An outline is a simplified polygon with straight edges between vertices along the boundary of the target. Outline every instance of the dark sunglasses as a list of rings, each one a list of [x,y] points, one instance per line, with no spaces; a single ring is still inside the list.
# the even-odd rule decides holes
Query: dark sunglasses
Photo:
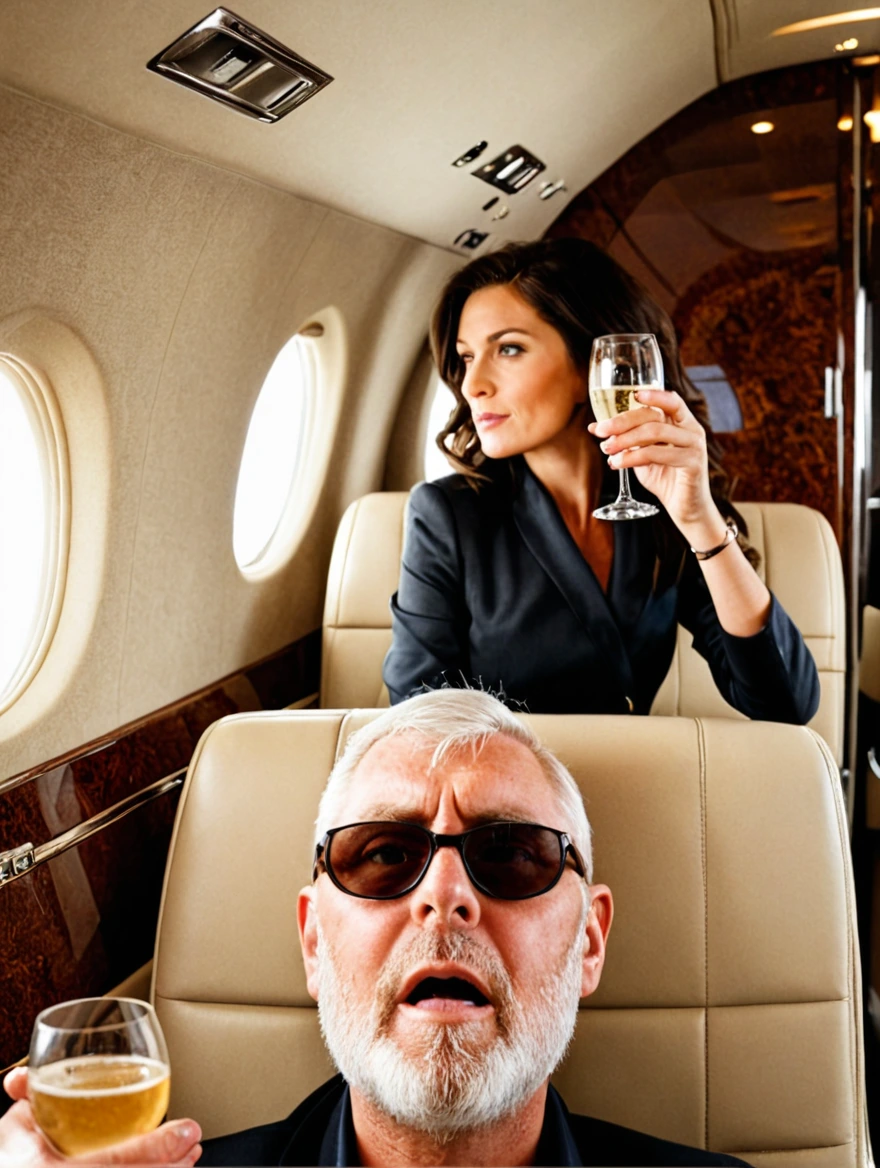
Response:
[[[472,884],[489,897],[507,900],[523,900],[543,894],[555,886],[569,862],[581,878],[587,877],[583,860],[567,833],[545,826],[516,822],[497,822],[475,827],[459,834],[437,834],[417,824],[393,821],[355,823],[329,830],[316,847],[313,880],[324,870],[339,890],[359,898],[382,900],[400,898],[414,889],[424,877],[438,848],[453,847],[458,851]]]

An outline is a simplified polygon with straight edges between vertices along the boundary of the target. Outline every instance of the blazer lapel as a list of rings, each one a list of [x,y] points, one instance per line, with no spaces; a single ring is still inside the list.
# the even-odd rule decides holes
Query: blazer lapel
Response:
[[[530,471],[523,459],[518,477],[519,488],[514,495],[512,510],[515,524],[521,537],[531,553],[559,590],[597,648],[609,677],[609,682],[616,682],[624,695],[632,694],[634,689],[632,672],[626,648],[605,596],[596,578],[570,534],[550,494]]]

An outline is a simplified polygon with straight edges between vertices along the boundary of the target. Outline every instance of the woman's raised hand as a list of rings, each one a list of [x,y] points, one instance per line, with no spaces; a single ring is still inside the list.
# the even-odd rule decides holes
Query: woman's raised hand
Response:
[[[602,441],[600,445],[613,469],[632,468],[641,484],[657,498],[690,544],[699,548],[710,548],[721,541],[725,531],[725,522],[712,498],[709,482],[707,448],[705,431],[677,392],[659,389],[639,389],[635,397],[643,408],[629,410],[609,420],[591,423],[588,430]]]

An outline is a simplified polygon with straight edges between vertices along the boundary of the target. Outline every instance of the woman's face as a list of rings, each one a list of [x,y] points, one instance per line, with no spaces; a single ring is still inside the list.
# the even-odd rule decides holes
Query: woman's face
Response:
[[[461,391],[470,407],[482,450],[487,457],[497,459],[538,450],[557,440],[577,416],[576,406],[587,399],[586,381],[573,362],[561,334],[532,308],[509,284],[483,288],[469,295],[461,314],[457,349],[466,367]]]

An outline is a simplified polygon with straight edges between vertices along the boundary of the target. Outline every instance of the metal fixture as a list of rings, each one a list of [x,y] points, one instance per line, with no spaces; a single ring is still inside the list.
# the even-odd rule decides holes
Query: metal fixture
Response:
[[[559,192],[568,190],[562,179],[554,181],[548,181],[542,182],[539,192],[539,199],[546,200],[552,197]]]
[[[484,140],[477,143],[453,162],[451,165],[458,168],[463,167],[476,160],[484,151],[487,148],[488,142]]]
[[[25,873],[34,866],[34,848],[30,842],[0,854],[0,885],[12,879]]]
[[[81,843],[138,808],[182,785],[187,768],[183,768],[143,788],[103,811],[46,842],[35,847],[29,842],[11,850],[0,853],[0,888]]]
[[[498,188],[508,194],[514,194],[521,190],[541,172],[546,169],[545,164],[524,148],[515,144],[492,161],[472,172],[474,176]]]
[[[333,80],[331,76],[295,53],[273,38],[224,8],[217,8],[150,61],[146,68],[265,123],[274,123],[314,95]]]
[[[490,218],[494,221],[505,219],[509,213],[510,209],[507,204],[501,204]]]
[[[488,236],[489,232],[482,232],[476,229],[469,229],[460,233],[454,241],[454,245],[469,250],[474,250],[480,246]]]

